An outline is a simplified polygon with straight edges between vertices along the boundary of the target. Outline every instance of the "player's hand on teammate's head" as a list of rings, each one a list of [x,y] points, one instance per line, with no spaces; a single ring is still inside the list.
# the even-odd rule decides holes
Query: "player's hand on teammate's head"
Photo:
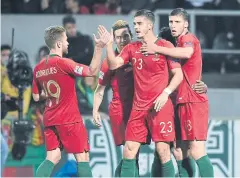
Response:
[[[97,127],[101,127],[102,126],[101,122],[101,118],[99,112],[94,112],[93,110],[93,122]]]
[[[144,55],[152,54],[155,54],[157,50],[155,49],[158,47],[155,43],[151,42],[147,42],[149,43],[144,42],[142,45],[142,48],[141,46],[140,50]]]
[[[192,89],[195,91],[200,94],[205,93],[207,92],[207,88],[206,84],[202,81],[201,80],[197,80],[195,84],[193,86],[192,84]]]
[[[166,92],[162,92],[153,103],[154,103],[154,109],[156,112],[160,111],[163,106],[164,108],[164,106],[168,100],[169,96]]]

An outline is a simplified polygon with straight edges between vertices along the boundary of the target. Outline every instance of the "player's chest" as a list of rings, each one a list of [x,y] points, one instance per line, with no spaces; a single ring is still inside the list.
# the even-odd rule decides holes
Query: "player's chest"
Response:
[[[166,67],[167,62],[165,56],[159,55],[160,54],[143,55],[138,49],[132,56],[132,60],[131,58],[133,69],[134,71],[138,71],[155,72],[157,69],[157,71],[162,70]]]

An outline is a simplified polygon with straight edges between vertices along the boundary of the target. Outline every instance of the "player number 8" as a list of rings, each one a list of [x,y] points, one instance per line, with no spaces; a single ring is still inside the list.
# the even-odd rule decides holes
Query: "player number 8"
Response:
[[[141,70],[143,66],[142,66],[142,62],[144,61],[140,58],[139,59],[133,58],[132,60],[133,60],[133,64],[135,65],[136,64],[137,66],[136,66],[138,70]],[[137,63],[137,64],[136,63]]]
[[[47,88],[46,86],[43,82],[43,86],[46,97],[51,96],[51,97],[56,99],[56,104],[60,103],[59,102],[60,94],[60,88],[59,84],[55,81],[53,80],[49,80],[47,83]],[[50,85],[54,85],[55,89],[56,87],[56,91],[54,94],[50,89]],[[50,98],[48,98],[49,106],[49,108],[52,104],[52,102]]]
[[[190,131],[192,130],[192,125],[191,120],[186,120],[185,123],[185,130]]]

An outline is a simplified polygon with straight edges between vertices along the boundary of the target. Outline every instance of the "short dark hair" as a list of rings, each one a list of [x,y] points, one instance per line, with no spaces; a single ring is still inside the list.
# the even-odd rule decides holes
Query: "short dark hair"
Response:
[[[165,39],[166,40],[170,42],[175,46],[176,45],[176,41],[174,37],[172,36],[171,31],[169,27],[162,27],[160,30],[158,37],[159,38]]]
[[[10,45],[6,44],[2,44],[4,45],[1,45],[1,51],[6,50],[11,50],[11,49]]]
[[[55,48],[54,47],[55,43],[59,40],[60,40],[60,39],[66,31],[64,27],[60,26],[51,26],[45,29],[45,31],[44,38],[45,42],[49,49]]]
[[[143,10],[139,10],[135,13],[134,17],[143,16],[145,17],[153,23],[155,22],[155,16],[153,12],[149,10],[145,9],[141,9]]]
[[[76,24],[76,20],[75,19],[72,15],[69,15],[64,17],[62,22],[63,24],[64,27],[67,23],[73,24]]]
[[[113,35],[115,36],[115,34],[114,34],[116,30],[124,28],[127,28],[129,32],[129,33],[131,36],[132,37],[133,36],[130,28],[128,23],[127,22],[122,20],[119,20],[115,22],[112,27],[113,31]]]
[[[185,9],[181,8],[177,8],[175,9],[171,12],[169,16],[182,16],[183,17],[185,21],[189,22],[189,15]]]
[[[47,46],[43,46],[39,48],[38,54],[39,56],[42,51],[46,54],[50,54],[48,53],[50,52],[48,47]]]

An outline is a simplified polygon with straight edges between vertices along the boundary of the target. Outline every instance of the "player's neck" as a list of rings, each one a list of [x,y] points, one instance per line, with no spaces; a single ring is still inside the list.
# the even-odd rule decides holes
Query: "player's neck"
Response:
[[[183,33],[178,37],[188,34],[186,33],[189,33],[188,29],[184,29]]]
[[[56,55],[62,57],[62,52],[54,49],[51,49],[50,51],[50,55]]]
[[[150,42],[154,42],[158,39],[153,32],[148,32],[143,38],[143,42],[147,43]]]

